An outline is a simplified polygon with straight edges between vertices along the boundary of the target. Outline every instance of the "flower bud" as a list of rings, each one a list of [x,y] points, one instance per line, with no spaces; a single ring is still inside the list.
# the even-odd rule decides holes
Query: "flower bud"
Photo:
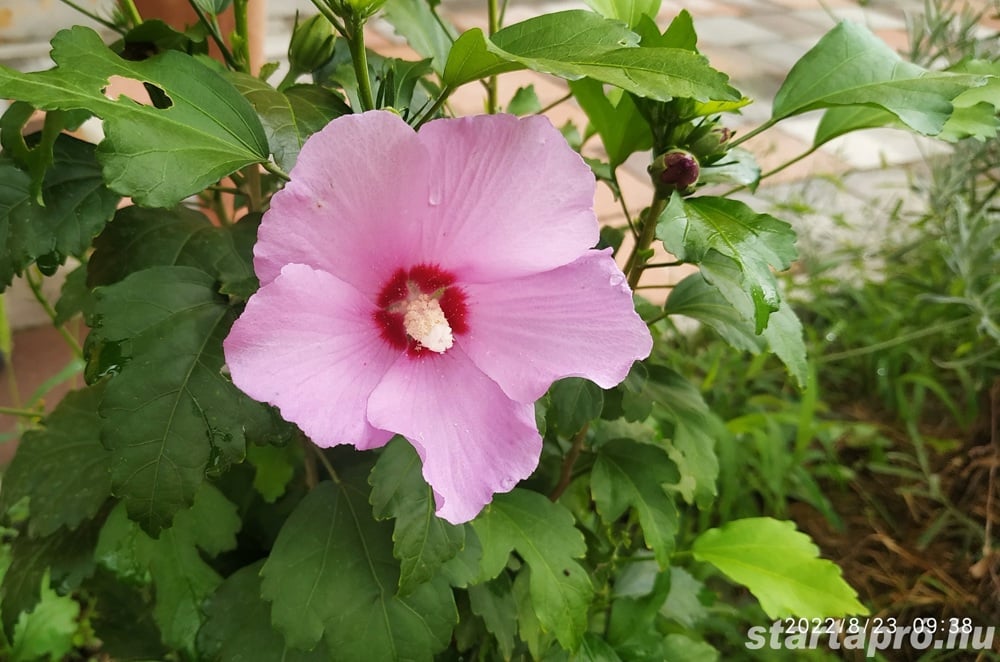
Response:
[[[322,15],[318,13],[301,23],[296,22],[290,42],[288,52],[288,60],[292,70],[301,73],[310,73],[322,67],[334,55],[334,41],[335,37],[332,24]]]
[[[663,192],[670,193],[674,191],[685,192],[697,182],[700,174],[700,167],[698,159],[688,151],[680,149],[672,149],[657,157],[649,167],[649,171],[655,185]]]
[[[324,3],[336,14],[349,23],[365,20],[374,14],[385,4],[386,0],[324,0]]]
[[[703,163],[712,163],[726,154],[728,142],[732,136],[732,130],[719,124],[711,124],[706,129],[693,133],[687,145],[688,149]]]

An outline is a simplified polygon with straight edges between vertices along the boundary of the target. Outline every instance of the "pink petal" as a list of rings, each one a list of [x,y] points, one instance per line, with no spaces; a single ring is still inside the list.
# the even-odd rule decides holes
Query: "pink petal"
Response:
[[[272,198],[270,208],[262,220],[255,249],[255,271],[263,284],[275,278],[286,263],[302,263],[327,272],[363,291],[375,291],[393,270],[412,261],[419,227],[413,224],[414,217],[422,218],[429,208],[428,195],[429,158],[413,130],[400,118],[391,112],[371,112],[337,118],[306,141],[290,174],[292,180]]]
[[[424,220],[421,253],[429,263],[437,263],[458,274],[463,281],[480,282],[544,271],[569,263],[598,241],[598,225],[593,210],[595,178],[587,165],[546,118],[538,116],[521,119],[507,114],[432,121],[420,129],[419,138],[430,153],[431,199],[437,212]]]
[[[369,399],[368,417],[373,426],[403,434],[415,448],[423,461],[423,475],[435,492],[438,516],[457,524],[474,518],[496,493],[510,491],[518,481],[529,476],[537,465],[542,443],[536,427],[533,405],[513,402],[457,348],[453,347],[443,354],[415,360],[405,355],[390,368]]]
[[[469,331],[456,339],[475,364],[501,387],[508,396],[519,402],[532,402],[542,395],[555,380],[570,376],[585,377],[605,388],[613,387],[625,378],[633,362],[649,356],[653,340],[646,325],[635,312],[630,290],[621,271],[607,252],[590,251],[574,262],[551,271],[514,280],[466,285]]]
[[[333,276],[304,265],[290,264],[272,281],[252,296],[224,343],[225,355],[234,383],[251,397],[277,406],[286,420],[296,423],[319,446],[351,444],[361,449],[377,447],[387,442],[392,433],[374,428],[366,419],[365,409],[368,396],[399,353],[382,340],[372,320],[374,306],[354,288]]]

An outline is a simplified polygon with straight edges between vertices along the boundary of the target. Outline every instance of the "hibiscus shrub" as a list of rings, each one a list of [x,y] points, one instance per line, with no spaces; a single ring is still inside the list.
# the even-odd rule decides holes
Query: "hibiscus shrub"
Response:
[[[219,62],[207,57],[207,42],[224,43],[215,18],[230,2],[193,0],[203,23],[184,32],[138,15],[130,0],[120,0],[110,47],[88,27],[60,31],[52,40],[54,69],[28,74],[0,67],[1,96],[16,100],[1,120],[0,285],[22,274],[33,286],[74,257],[60,300],[49,310],[57,327],[81,312],[90,331],[79,353],[86,383],[43,417],[35,403],[0,492],[4,524],[0,654],[15,661],[96,652],[114,659],[259,660],[599,659],[614,660],[714,659],[738,617],[712,603],[743,599],[724,582],[746,587],[759,603],[758,618],[837,619],[866,613],[838,571],[791,523],[765,518],[721,522],[706,517],[716,492],[717,448],[733,442],[691,382],[672,367],[665,349],[677,337],[671,318],[682,315],[709,325],[738,350],[776,353],[799,385],[807,373],[802,331],[774,276],[797,257],[791,225],[727,196],[704,194],[706,184],[753,189],[763,176],[743,142],[788,117],[823,109],[813,148],[850,130],[888,124],[928,135],[991,130],[981,96],[962,96],[988,80],[980,75],[930,72],[905,62],[858,24],[840,23],[800,60],[777,93],[770,120],[744,135],[733,135],[722,119],[750,103],[698,52],[692,17],[683,11],[664,27],[655,24],[660,2],[593,1],[594,11],[561,11],[502,27],[493,1],[487,30],[454,31],[431,0],[389,0],[384,14],[426,60],[404,61],[366,52],[363,27],[383,0],[313,0],[320,15],[297,24],[289,52],[290,70],[275,87],[273,66],[250,72],[245,0],[233,0],[237,31]],[[583,159],[573,127],[555,128],[526,88],[499,114],[496,76],[525,68],[565,79],[605,156]],[[618,168],[635,153],[649,153],[653,194],[646,209],[624,227],[600,227],[593,208],[596,185],[618,189]],[[657,244],[694,270],[657,304],[632,294],[663,261],[652,257]],[[474,82],[486,87],[486,115],[454,118],[446,105],[454,90]],[[102,120],[103,139],[96,147],[66,133],[91,116]],[[141,81],[150,95],[145,104],[109,90],[109,80]],[[35,109],[47,111],[41,132],[22,136]]]

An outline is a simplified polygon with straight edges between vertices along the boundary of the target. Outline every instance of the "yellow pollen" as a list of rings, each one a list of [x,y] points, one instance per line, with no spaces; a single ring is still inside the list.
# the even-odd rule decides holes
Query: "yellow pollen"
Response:
[[[423,347],[434,352],[442,353],[454,345],[452,331],[437,299],[425,294],[421,294],[405,303],[404,325],[406,333]]]

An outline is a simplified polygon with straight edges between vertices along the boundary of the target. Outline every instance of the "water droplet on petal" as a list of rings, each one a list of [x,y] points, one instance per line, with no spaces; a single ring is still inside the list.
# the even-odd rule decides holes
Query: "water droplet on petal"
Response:
[[[435,186],[430,192],[428,202],[431,206],[437,206],[441,203],[442,193],[440,186]]]
[[[625,278],[623,274],[619,273],[615,273],[610,276],[609,282],[610,286],[615,287],[621,286],[625,282]]]

